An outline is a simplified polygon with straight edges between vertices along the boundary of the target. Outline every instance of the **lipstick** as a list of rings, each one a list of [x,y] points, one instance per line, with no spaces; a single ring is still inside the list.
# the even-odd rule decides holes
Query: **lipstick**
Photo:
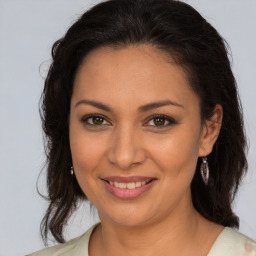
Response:
[[[101,178],[108,192],[109,192],[116,197],[122,199],[132,199],[136,198],[140,196],[150,189],[156,180],[157,179],[153,177],[139,176],[132,176],[128,177],[114,176],[109,176],[111,177],[107,177]]]

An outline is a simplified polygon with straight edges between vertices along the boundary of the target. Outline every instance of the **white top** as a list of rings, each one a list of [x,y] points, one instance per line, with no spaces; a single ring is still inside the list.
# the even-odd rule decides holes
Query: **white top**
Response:
[[[206,256],[256,256],[256,242],[242,234],[226,226],[217,238],[212,247],[208,255]],[[88,247],[90,236],[93,230],[97,224],[96,224],[87,231],[82,235],[63,244],[57,245],[52,247],[46,248],[40,251],[31,254],[26,256],[85,256],[89,256],[88,251]]]

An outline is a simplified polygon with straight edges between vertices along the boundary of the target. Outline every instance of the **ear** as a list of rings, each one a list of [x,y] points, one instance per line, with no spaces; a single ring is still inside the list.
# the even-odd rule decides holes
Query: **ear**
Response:
[[[218,138],[222,123],[223,115],[223,110],[222,105],[218,104],[214,107],[213,114],[210,120],[205,120],[202,127],[199,150],[198,155],[200,157],[206,156],[210,154],[217,139]]]

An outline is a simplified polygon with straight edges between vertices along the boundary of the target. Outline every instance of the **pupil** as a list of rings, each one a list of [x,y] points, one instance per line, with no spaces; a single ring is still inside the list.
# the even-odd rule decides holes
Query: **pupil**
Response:
[[[103,118],[99,117],[94,117],[93,119],[93,123],[97,125],[102,124]]]
[[[158,125],[163,125],[165,121],[164,118],[155,118],[155,123],[154,121],[155,125],[160,126]]]

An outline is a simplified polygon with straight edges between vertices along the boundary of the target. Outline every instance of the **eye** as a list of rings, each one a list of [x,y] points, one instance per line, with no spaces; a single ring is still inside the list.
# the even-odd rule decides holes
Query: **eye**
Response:
[[[93,114],[86,116],[81,119],[83,120],[81,120],[84,125],[93,126],[98,126],[107,125],[109,124],[103,116],[94,114]]]
[[[155,116],[151,116],[149,120],[148,118],[147,125],[150,126],[151,126],[155,128],[164,128],[173,124],[176,124],[176,122],[173,118],[163,115],[153,115]],[[97,114],[89,114],[91,115],[84,116],[81,121],[84,125],[89,126],[96,127],[100,127],[104,125],[108,125],[110,124],[106,119],[104,116]]]
[[[151,117],[147,123],[150,126],[152,126],[156,128],[164,128],[173,124],[176,124],[176,122],[173,118],[163,115],[155,115]]]

